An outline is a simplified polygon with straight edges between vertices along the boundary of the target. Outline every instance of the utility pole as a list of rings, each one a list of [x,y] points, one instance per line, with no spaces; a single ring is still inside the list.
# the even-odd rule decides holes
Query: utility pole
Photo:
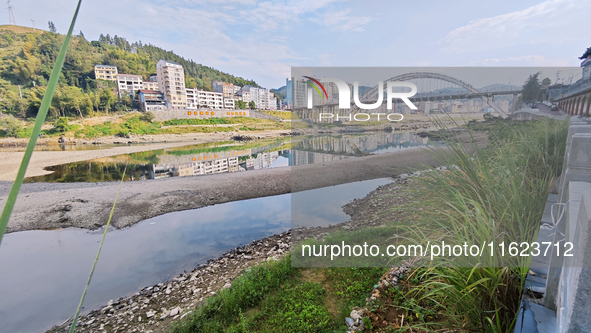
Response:
[[[9,21],[11,25],[16,25],[16,22],[13,13],[13,8],[10,0],[7,1],[7,5],[9,16]]]
[[[35,22],[32,18],[31,20],[33,27],[34,32],[36,32],[35,23]]]

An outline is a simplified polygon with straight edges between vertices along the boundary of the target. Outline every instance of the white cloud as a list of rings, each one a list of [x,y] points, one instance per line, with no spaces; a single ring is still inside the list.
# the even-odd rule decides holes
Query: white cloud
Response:
[[[578,1],[572,0],[549,0],[522,10],[487,18],[483,18],[472,21],[465,25],[450,32],[438,42],[447,50],[454,51],[474,51],[495,49],[522,44],[534,44],[551,43],[558,44],[566,40],[585,39],[580,30],[585,28],[572,23],[587,20],[591,4],[589,0]]]
[[[370,18],[372,17],[360,16],[355,17],[348,14],[352,11],[349,9],[345,9],[340,11],[335,12],[331,12],[325,13],[322,19],[311,19],[315,22],[330,27],[334,30],[349,31],[361,32],[365,31],[364,26],[368,24],[374,19]]]
[[[258,28],[263,30],[276,29],[282,26],[287,26],[293,21],[299,21],[301,15],[313,13],[320,9],[321,9],[334,2],[340,1],[342,0],[302,0],[293,4],[280,1],[268,1],[259,3],[257,7],[253,9],[245,10],[240,11],[240,15],[245,19],[256,24]]]

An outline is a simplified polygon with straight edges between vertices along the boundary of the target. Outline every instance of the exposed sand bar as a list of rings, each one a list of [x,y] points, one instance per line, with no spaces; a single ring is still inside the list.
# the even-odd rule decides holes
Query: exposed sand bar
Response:
[[[51,166],[84,161],[99,158],[145,151],[163,149],[202,143],[226,140],[231,140],[232,133],[201,133],[189,135],[167,135],[161,137],[167,142],[138,145],[126,145],[103,149],[83,150],[61,151],[35,151],[32,156],[29,166],[27,170],[26,177],[40,176],[51,173],[44,168]],[[25,152],[0,152],[0,181],[14,181],[23,156]],[[280,136],[281,135],[289,135],[290,131],[283,130],[279,131],[252,132],[246,135],[264,138]],[[125,141],[125,139],[119,139],[119,141]]]

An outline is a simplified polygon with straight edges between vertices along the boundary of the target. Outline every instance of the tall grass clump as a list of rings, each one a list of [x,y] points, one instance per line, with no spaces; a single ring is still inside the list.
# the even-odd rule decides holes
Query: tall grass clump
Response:
[[[419,243],[425,239],[451,244],[486,245],[483,257],[446,257],[430,263],[431,267],[424,275],[423,283],[418,287],[422,294],[436,301],[450,328],[462,328],[468,331],[491,332],[507,332],[512,331],[523,284],[532,256],[510,256],[507,250],[510,243],[534,242],[552,181],[560,173],[564,156],[568,126],[567,121],[543,120],[520,123],[501,121],[493,124],[490,130],[489,143],[485,147],[450,139],[446,148],[437,148],[433,155],[442,165],[448,166],[447,170],[439,172],[430,172],[420,179],[416,195],[420,200],[415,203],[418,212],[415,223],[409,230],[410,238]],[[504,257],[498,244],[503,242],[505,246]],[[494,242],[491,255],[490,242]]]

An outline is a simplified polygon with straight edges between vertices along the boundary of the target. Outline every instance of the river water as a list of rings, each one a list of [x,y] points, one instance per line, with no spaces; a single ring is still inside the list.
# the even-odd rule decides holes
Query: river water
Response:
[[[85,311],[105,305],[109,300],[132,294],[144,287],[156,284],[218,256],[231,249],[261,238],[288,230],[291,226],[291,200],[306,200],[308,211],[298,213],[298,221],[310,221],[305,225],[327,225],[343,222],[349,219],[340,207],[356,198],[362,198],[377,187],[389,183],[391,179],[378,179],[346,184],[302,192],[227,203],[192,210],[170,213],[143,221],[128,228],[108,232],[85,302]],[[74,314],[83,290],[104,230],[88,231],[81,229],[69,229],[24,231],[5,235],[0,251],[0,320],[2,332],[42,332],[54,325],[59,324]]]

